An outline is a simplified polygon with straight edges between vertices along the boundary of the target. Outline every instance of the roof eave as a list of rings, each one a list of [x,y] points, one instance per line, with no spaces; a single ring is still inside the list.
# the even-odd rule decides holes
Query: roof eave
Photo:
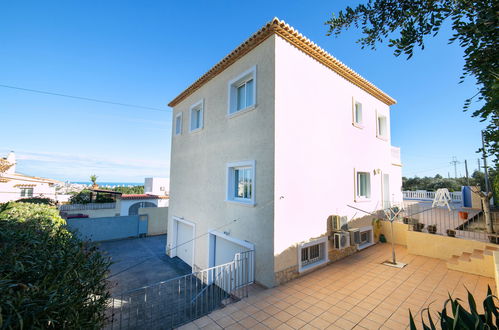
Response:
[[[396,104],[396,100],[371,83],[323,49],[301,34],[289,25],[275,17],[274,19],[267,24],[214,66],[175,98],[167,104],[170,107],[174,107],[209,81],[222,72],[228,67],[268,38],[274,34],[279,36],[297,48],[349,81],[367,92],[389,106]]]

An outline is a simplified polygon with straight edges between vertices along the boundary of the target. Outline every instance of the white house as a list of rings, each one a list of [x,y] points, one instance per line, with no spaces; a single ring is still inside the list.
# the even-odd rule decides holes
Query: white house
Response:
[[[168,104],[173,110],[173,125],[170,182],[170,201],[167,253],[181,258],[196,270],[232,261],[236,252],[255,249],[255,281],[269,287],[282,283],[282,274],[293,273],[298,275],[329,261],[328,252],[333,244],[327,237],[328,219],[333,215],[345,216],[351,219],[365,215],[348,205],[367,211],[372,211],[402,200],[400,150],[391,146],[390,125],[390,105],[395,104],[395,100],[282,21],[275,18],[233,51]]]
[[[16,157],[14,152],[10,152],[7,156],[1,159],[3,165],[0,169],[0,203],[26,198],[35,197],[46,197],[54,200],[58,200],[56,191],[56,187],[64,184],[61,182],[56,180],[37,177],[16,173]]]

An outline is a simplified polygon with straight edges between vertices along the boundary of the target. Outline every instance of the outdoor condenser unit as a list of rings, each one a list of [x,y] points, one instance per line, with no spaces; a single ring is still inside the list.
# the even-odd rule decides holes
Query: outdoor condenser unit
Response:
[[[348,225],[347,224],[348,220],[347,217],[341,217],[336,215],[332,215],[334,216],[331,216],[332,226],[333,231],[338,231],[347,230]]]
[[[350,234],[347,232],[336,232],[338,233],[334,233],[334,245],[335,249],[339,249],[337,250],[343,249],[349,246],[350,244]]]
[[[350,241],[351,245],[356,245],[361,243],[360,230],[359,228],[353,228],[348,230],[350,234]]]

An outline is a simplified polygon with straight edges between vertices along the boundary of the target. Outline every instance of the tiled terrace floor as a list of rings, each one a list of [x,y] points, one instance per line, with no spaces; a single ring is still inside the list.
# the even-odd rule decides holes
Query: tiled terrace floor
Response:
[[[403,246],[396,246],[398,260],[409,264],[401,270],[380,264],[391,256],[391,246],[387,244],[379,244],[279,287],[252,293],[246,298],[184,326],[180,329],[300,329],[354,329],[403,329],[409,326],[408,308],[418,316],[416,325],[421,328],[419,311],[431,303],[432,308],[440,310],[449,293],[454,297],[459,297],[467,302],[466,287],[473,293],[479,306],[485,297],[488,284],[495,291],[495,284],[493,279],[446,269],[445,261],[409,254]]]

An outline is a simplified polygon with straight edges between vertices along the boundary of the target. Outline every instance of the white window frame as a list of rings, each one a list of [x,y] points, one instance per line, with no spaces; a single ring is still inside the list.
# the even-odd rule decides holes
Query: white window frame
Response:
[[[195,132],[200,131],[204,126],[204,99],[201,99],[201,100],[197,102],[191,106],[189,111],[190,115],[189,125],[191,134],[193,132]],[[194,119],[193,114],[196,110],[200,112],[200,119],[199,126],[194,128],[193,125],[193,121]]]
[[[298,270],[300,273],[315,268],[324,264],[328,262],[328,237],[321,237],[323,238],[316,239],[306,243],[302,243],[299,247],[298,252]],[[324,245],[320,248],[322,248],[323,254],[321,259],[313,263],[307,265],[303,265],[301,258],[302,254],[302,250],[309,247],[314,245]]]
[[[227,115],[229,118],[246,112],[252,110],[256,108],[257,92],[257,81],[256,66],[253,66],[248,70],[242,73],[238,76],[228,82],[228,104]],[[237,110],[237,89],[242,85],[248,82],[249,80],[253,80],[253,99],[250,105],[242,109]]]
[[[182,134],[183,118],[183,114],[184,113],[180,112],[179,113],[175,115],[174,128],[174,135],[177,136]],[[178,132],[177,130],[178,126],[177,123],[177,119],[180,118],[180,124]]]
[[[376,136],[380,139],[387,141],[388,139],[389,132],[388,125],[388,116],[378,112],[376,112]],[[384,118],[385,120],[385,134],[383,135],[381,134],[380,129],[379,120],[380,118]]]
[[[352,98],[352,125],[358,128],[364,128],[364,122],[363,117],[364,119],[363,103],[358,100],[357,100],[354,98]],[[361,118],[360,122],[357,122],[357,113],[356,108],[358,103],[359,104],[361,108]]]
[[[372,187],[371,172],[366,170],[354,170],[354,180],[355,200],[357,202],[367,202],[371,200],[372,196]],[[359,188],[358,183],[359,185],[359,180],[358,178],[360,173],[364,173],[368,174],[369,181],[368,182],[368,189],[369,195],[368,197],[362,196],[359,195]]]
[[[256,173],[256,160],[251,160],[249,161],[233,162],[227,164],[227,181],[226,190],[227,192],[226,197],[226,201],[240,204],[243,205],[255,206],[256,179],[255,181]],[[251,198],[248,199],[235,197],[235,169],[244,167],[252,167],[252,174],[251,178],[252,182],[251,191]]]
[[[20,197],[26,198],[30,198],[34,196],[34,187],[20,187]],[[30,193],[27,192],[30,191]]]

